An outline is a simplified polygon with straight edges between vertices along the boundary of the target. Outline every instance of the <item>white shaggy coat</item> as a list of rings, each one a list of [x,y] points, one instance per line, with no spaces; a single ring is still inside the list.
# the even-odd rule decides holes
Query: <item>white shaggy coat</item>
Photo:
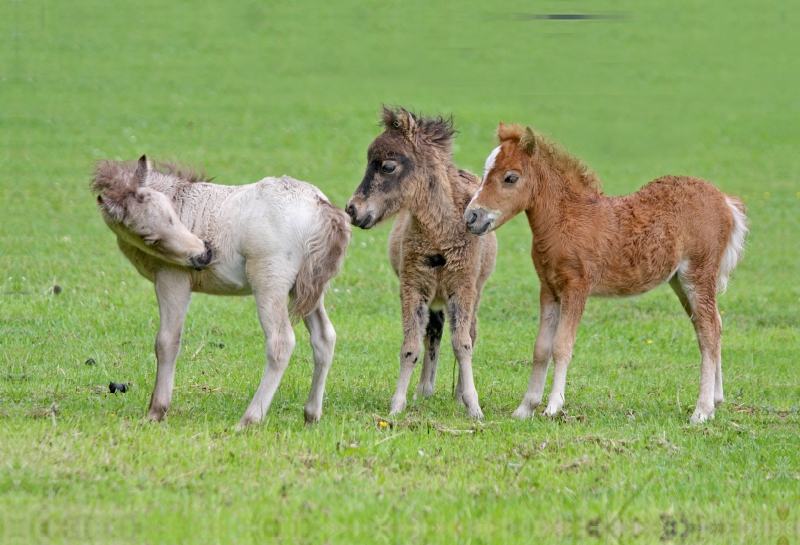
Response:
[[[246,186],[224,186],[182,177],[180,171],[152,169],[144,156],[135,171],[133,165],[109,161],[99,163],[93,184],[105,221],[117,235],[119,248],[143,276],[154,282],[161,318],[155,346],[158,363],[157,377],[149,409],[149,418],[160,421],[169,409],[173,390],[175,362],[179,351],[183,325],[193,291],[219,295],[255,295],[258,314],[266,339],[266,368],[259,386],[238,426],[260,422],[268,409],[296,344],[289,311],[303,319],[310,334],[315,364],[310,394],[304,408],[307,423],[320,420],[326,376],[333,357],[336,334],[325,311],[322,292],[330,279],[339,271],[350,236],[349,220],[343,211],[336,209],[315,186],[286,177],[268,178]],[[203,261],[203,256],[177,257],[160,253],[162,246],[180,246],[173,234],[187,230],[195,237],[195,248],[208,247],[214,256]],[[154,206],[165,194],[179,220],[157,223],[157,215],[170,213]],[[287,308],[287,296],[291,301],[291,308]],[[163,223],[160,231],[152,228]]]

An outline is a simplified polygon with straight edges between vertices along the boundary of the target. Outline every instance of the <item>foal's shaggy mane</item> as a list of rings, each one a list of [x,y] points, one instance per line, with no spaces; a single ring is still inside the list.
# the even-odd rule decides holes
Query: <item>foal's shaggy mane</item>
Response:
[[[553,141],[538,132],[534,131],[535,148],[542,151],[554,166],[563,172],[575,174],[583,186],[597,190],[601,190],[601,183],[598,177],[578,158]],[[519,124],[507,125],[501,123],[496,135],[500,143],[509,140],[519,142],[525,137],[526,129]]]
[[[134,194],[139,183],[135,177],[136,163],[107,160],[98,160],[95,166],[94,175],[91,184],[92,193],[102,196],[103,200],[109,202],[105,206],[111,205],[122,206],[129,197]]]
[[[186,182],[191,183],[211,182],[215,177],[208,177],[202,169],[199,171],[191,167],[171,162],[154,162],[152,166],[152,170],[163,174],[177,177]]]
[[[399,131],[407,133],[412,132],[429,143],[443,147],[449,147],[452,143],[456,132],[452,115],[445,117],[441,116],[431,117],[423,116],[423,113],[416,114],[401,107],[391,108],[383,105],[381,116],[381,123],[385,129]],[[408,124],[409,119],[415,124],[415,128],[409,129]]]
[[[100,160],[96,163],[91,184],[92,193],[100,195],[111,204],[123,206],[126,199],[134,194],[140,182],[135,176],[137,161],[124,161]],[[171,162],[154,163],[154,161],[151,165],[151,172],[157,172],[161,174],[178,178],[186,184],[191,184],[201,182],[210,182],[214,178],[208,178],[204,172]]]

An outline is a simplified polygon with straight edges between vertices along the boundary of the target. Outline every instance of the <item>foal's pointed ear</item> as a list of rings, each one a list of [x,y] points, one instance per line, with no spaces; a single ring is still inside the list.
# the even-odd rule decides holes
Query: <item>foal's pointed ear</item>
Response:
[[[536,145],[536,138],[534,133],[530,127],[526,127],[524,132],[520,138],[519,143],[520,148],[528,155],[532,155],[535,149]]]
[[[136,170],[134,174],[135,178],[139,181],[139,185],[142,186],[146,185],[147,175],[149,171],[149,163],[147,159],[146,155],[142,155],[139,160],[137,166]]]
[[[404,108],[401,108],[399,114],[396,118],[394,124],[396,128],[400,129],[406,138],[413,141],[418,129],[416,120],[413,114]]]
[[[506,124],[502,121],[500,121],[497,129],[495,135],[498,141],[502,141],[504,138],[507,128]]]
[[[501,121],[498,126],[496,133],[496,137],[498,142],[502,142],[506,140],[518,137],[519,133],[519,127],[516,125],[509,125]]]

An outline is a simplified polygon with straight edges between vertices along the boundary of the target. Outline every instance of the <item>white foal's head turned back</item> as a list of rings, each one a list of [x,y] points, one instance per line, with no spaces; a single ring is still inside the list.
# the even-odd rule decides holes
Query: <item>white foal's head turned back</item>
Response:
[[[180,220],[169,198],[163,193],[148,186],[147,182],[151,167],[144,154],[135,166],[117,161],[99,161],[92,184],[93,191],[98,194],[98,205],[107,224],[124,241],[155,257],[199,271],[212,263],[213,253],[210,245],[193,234]]]

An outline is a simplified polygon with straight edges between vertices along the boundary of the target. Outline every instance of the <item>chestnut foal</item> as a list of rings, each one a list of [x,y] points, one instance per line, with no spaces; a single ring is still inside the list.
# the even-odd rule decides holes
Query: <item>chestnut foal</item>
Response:
[[[576,332],[588,296],[628,296],[644,293],[668,280],[694,325],[702,357],[700,391],[692,422],[698,423],[714,417],[715,407],[723,402],[721,363],[721,320],[717,309],[716,292],[725,290],[728,277],[742,257],[748,228],[743,203],[737,198],[725,194],[703,179],[669,175],[652,181],[636,193],[621,197],[608,197],[599,190],[599,180],[580,161],[528,128],[500,124],[498,131],[499,145],[487,159],[482,184],[465,211],[464,220],[471,232],[481,235],[496,229],[522,210],[526,212],[533,235],[532,257],[540,282],[540,325],[534,351],[532,372],[527,392],[513,416],[527,418],[542,401],[549,359],[554,359],[554,380],[544,415],[554,415],[563,408],[567,368],[571,359]]]

